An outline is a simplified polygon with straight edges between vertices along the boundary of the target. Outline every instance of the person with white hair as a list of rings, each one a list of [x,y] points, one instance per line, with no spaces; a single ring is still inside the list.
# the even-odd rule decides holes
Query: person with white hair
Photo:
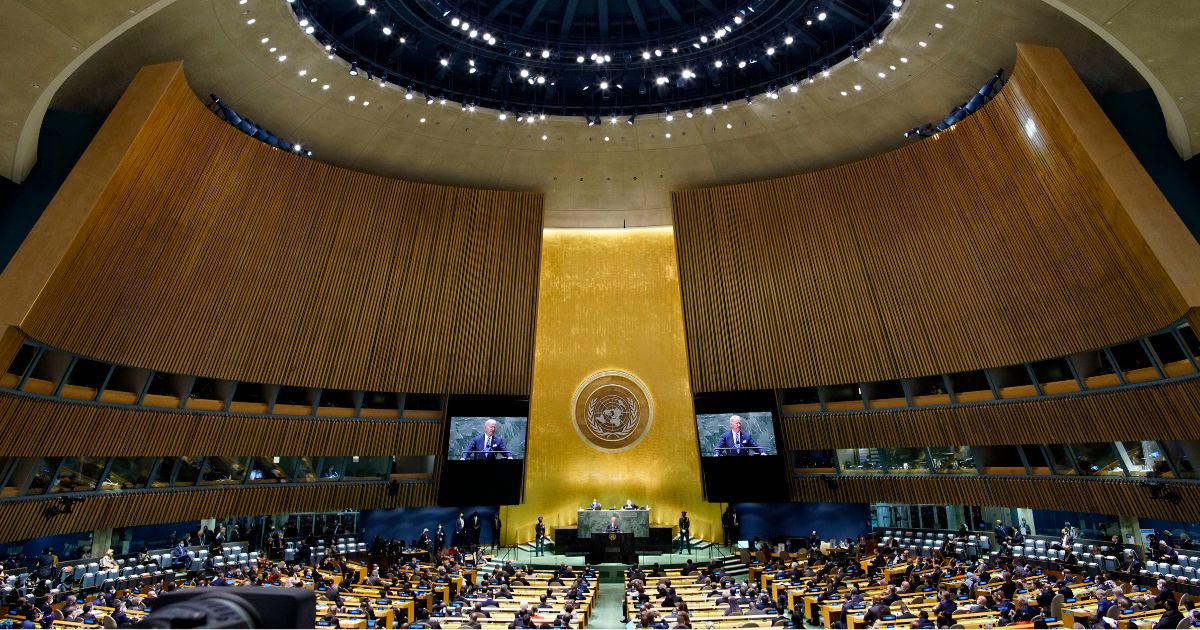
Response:
[[[483,460],[512,459],[512,453],[507,447],[502,437],[496,434],[498,424],[495,419],[489,418],[484,421],[482,433],[475,436],[461,454],[461,460]]]

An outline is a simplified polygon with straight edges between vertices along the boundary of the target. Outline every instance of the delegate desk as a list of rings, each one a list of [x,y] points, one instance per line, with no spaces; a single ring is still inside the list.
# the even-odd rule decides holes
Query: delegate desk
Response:
[[[603,533],[609,524],[612,516],[616,516],[622,532],[632,532],[635,538],[649,538],[649,518],[650,510],[646,508],[631,510],[579,510],[577,514],[577,535],[579,539],[589,539],[593,533]]]

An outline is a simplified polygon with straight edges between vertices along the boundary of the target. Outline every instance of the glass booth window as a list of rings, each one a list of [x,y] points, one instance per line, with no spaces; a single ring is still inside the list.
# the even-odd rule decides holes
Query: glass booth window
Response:
[[[1085,475],[1102,476],[1125,476],[1125,469],[1123,463],[1118,457],[1112,443],[1087,443],[1071,445],[1075,455],[1079,470]]]
[[[246,471],[245,458],[236,458],[214,457],[208,459],[199,485],[220,485],[239,484],[243,482]]]
[[[138,489],[146,487],[155,463],[156,458],[114,458],[108,475],[99,488],[103,491],[112,491]]]
[[[378,480],[383,478],[391,472],[392,460],[390,456],[370,457],[360,457],[356,456],[350,458],[345,467],[344,480]]]
[[[885,455],[888,472],[894,474],[926,474],[930,472],[924,448],[894,448],[892,449],[880,449]]]
[[[948,446],[946,447],[931,447],[929,451],[933,462],[933,472],[943,474],[977,474],[976,466],[971,448],[967,446]]]
[[[841,470],[846,473],[856,474],[867,473],[883,473],[883,458],[878,449],[838,449],[837,452]]]

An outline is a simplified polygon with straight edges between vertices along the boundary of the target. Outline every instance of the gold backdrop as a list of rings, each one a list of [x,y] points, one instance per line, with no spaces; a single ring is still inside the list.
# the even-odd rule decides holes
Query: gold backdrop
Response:
[[[689,380],[676,257],[671,227],[616,230],[544,230],[541,258],[532,389],[523,504],[506,509],[508,543],[530,541],[537,516],[543,515],[549,530],[575,527],[577,509],[596,497],[606,506],[631,500],[651,507],[652,526],[676,526],[681,509],[690,513],[693,536],[713,540],[720,536],[719,506],[703,500],[695,422]],[[581,381],[604,369],[629,372],[644,384],[653,403],[653,421],[646,436],[634,447],[618,454],[601,451],[584,442],[572,426],[572,397]]]

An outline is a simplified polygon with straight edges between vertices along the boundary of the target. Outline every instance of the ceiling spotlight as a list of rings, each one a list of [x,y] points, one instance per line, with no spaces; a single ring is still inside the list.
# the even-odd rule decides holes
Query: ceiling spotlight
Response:
[[[473,29],[469,31],[469,37],[472,38],[476,38],[478,35],[478,31]]]
[[[607,64],[607,62],[611,62],[611,56],[607,54],[606,53],[603,57],[604,60]]]
[[[775,100],[779,99],[778,98],[778,94],[774,91],[770,91],[767,95],[769,99]]]
[[[723,61],[718,59],[714,63],[714,67],[718,68],[718,69],[723,67]]]
[[[740,16],[735,16],[734,19],[734,23],[739,25],[742,24],[743,20]]]
[[[269,37],[264,37],[259,41],[263,44],[265,44],[269,42],[270,41]]]
[[[357,5],[360,6],[365,6],[366,2],[366,0],[356,0]]]
[[[585,114],[585,119],[589,127],[591,127],[597,124],[596,120],[586,115]]]
[[[691,109],[686,112],[686,116],[689,120],[690,119],[694,117],[694,113]]]
[[[668,113],[665,117],[666,122],[671,122],[674,120],[674,116],[672,114]]]
[[[525,51],[524,55],[528,58],[532,56],[532,53],[529,51]]]
[[[307,74],[307,70],[305,69],[301,69],[298,73],[299,76],[304,76]]]
[[[305,27],[304,32],[305,30],[305,33],[310,35],[314,33],[315,31],[315,27],[314,27],[310,25],[310,26]]]
[[[545,77],[539,75],[536,79],[537,84],[541,85],[545,83],[546,81]]]
[[[674,54],[678,53],[678,48],[676,47],[672,47],[670,51]]]
[[[419,121],[422,125],[423,124],[428,120],[424,117],[423,117],[419,119]]]
[[[389,26],[384,26],[382,29],[383,34],[389,36],[392,34],[392,28]]]
[[[766,49],[766,53],[769,57],[770,56],[775,54],[775,48],[773,47],[769,47]]]
[[[528,78],[530,73],[527,69],[521,69],[519,73],[522,78]]]
[[[892,19],[894,20],[899,18],[900,16],[900,12],[898,11],[893,11],[891,14]]]
[[[353,102],[356,100],[356,96],[354,95],[350,95],[347,97],[349,102]]]
[[[710,117],[713,113],[713,109],[710,107],[705,107],[704,111],[705,115],[710,115]]]
[[[648,51],[643,51],[642,54],[642,59],[647,60],[651,59],[651,53]]]
[[[501,111],[498,115],[498,120],[503,121],[507,120],[507,115],[505,112]]]
[[[457,27],[460,25],[461,21],[458,17],[455,17],[451,19],[451,25],[455,27]]]
[[[902,6],[902,0],[892,0],[892,5],[898,8]]]
[[[468,70],[469,75],[470,74],[474,74],[476,72],[476,68],[475,67],[470,67]]]
[[[662,76],[658,76],[655,81],[657,85],[663,85],[667,84],[669,81],[668,77]]]
[[[440,61],[440,65],[446,68],[449,64],[449,60],[446,58],[441,58]]]
[[[539,120],[546,120],[547,117],[546,114],[542,113],[538,115]]]
[[[700,42],[702,43],[706,43],[709,41],[708,40],[707,36],[703,35],[700,38]]]
[[[577,64],[578,63],[584,63],[585,60],[583,56],[581,55],[580,55],[576,57]]]
[[[789,87],[789,89],[792,93],[796,93],[800,90],[798,84],[794,84]]]
[[[255,18],[251,18],[246,21],[247,25],[252,25],[256,23],[256,19]]]
[[[785,37],[784,41],[785,45],[790,45],[794,42],[794,38],[793,37],[789,35],[789,36]]]
[[[439,104],[441,105],[445,105],[447,101],[447,100],[444,96],[439,100]]]
[[[351,62],[349,73],[350,76],[358,76],[358,66],[357,62]]]
[[[407,100],[411,100],[413,99],[413,95],[411,87],[407,88],[406,89],[406,93],[404,97]]]
[[[434,101],[433,97],[431,96],[427,96],[427,105],[432,105]]]
[[[617,124],[618,120],[618,119],[615,115],[611,115],[609,120],[610,124],[614,124],[613,125]]]
[[[608,142],[610,141],[610,137],[608,136],[604,136],[603,140],[606,142]]]
[[[302,146],[298,144],[294,144],[292,148],[293,148],[293,151],[298,153],[302,150]]]
[[[670,139],[672,136],[670,132],[664,134],[664,136],[665,138]]]
[[[549,58],[551,54],[549,50],[544,48],[541,52],[541,56],[544,60]]]
[[[468,106],[468,111],[473,113],[474,112],[476,111],[476,106],[473,104],[472,104]]]
[[[824,11],[822,11],[818,13],[817,17],[818,21],[822,21],[826,20],[828,14]]]
[[[634,125],[637,115],[635,112],[634,114],[629,117],[626,122],[630,125]]]
[[[944,28],[943,24],[939,23],[936,23],[934,24],[935,28],[940,29]]]
[[[878,72],[877,74],[879,78],[886,78],[886,73],[882,72]]]
[[[689,69],[684,69],[681,74],[684,79],[688,79],[695,78],[696,74]]]
[[[826,78],[830,76],[830,72],[828,68],[824,68],[822,71],[822,76]]]
[[[470,26],[468,22],[463,22],[460,27],[462,31],[466,31],[470,30]]]
[[[946,8],[949,9],[953,10],[955,7],[956,6],[952,3],[946,3]]]
[[[927,43],[923,41],[919,41],[918,44],[921,47],[927,47]]]
[[[862,87],[860,84],[856,84],[853,86],[855,91],[862,91]]]
[[[732,129],[732,125],[731,123],[727,123],[726,125],[726,129]]]
[[[908,63],[908,58],[906,57],[901,57],[900,59],[901,63]]]
[[[600,89],[603,90],[607,90],[609,86],[608,82],[606,81],[601,81],[599,85]]]
[[[548,136],[546,135],[542,135],[541,137],[543,141],[547,140],[548,138]]]
[[[662,50],[660,49],[655,49],[654,51],[654,55],[657,57],[661,57],[662,55]]]
[[[747,62],[743,60],[744,61],[739,61],[738,66],[739,70],[740,69],[746,68]]]
[[[330,89],[330,85],[328,84],[323,84],[321,89],[326,91]]]

